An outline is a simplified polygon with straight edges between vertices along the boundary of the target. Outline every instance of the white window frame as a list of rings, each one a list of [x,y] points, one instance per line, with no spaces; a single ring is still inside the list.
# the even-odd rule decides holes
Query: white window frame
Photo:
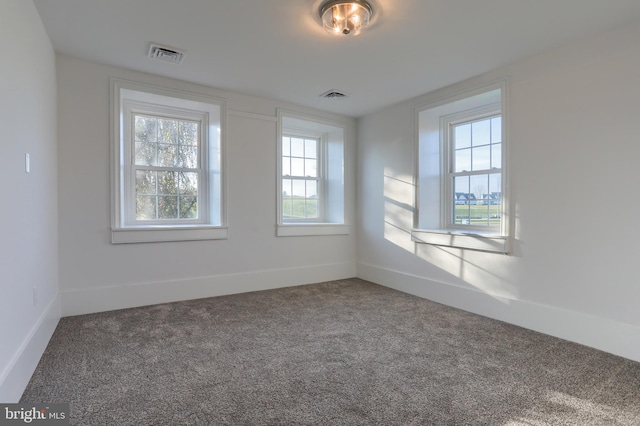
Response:
[[[507,254],[509,250],[510,224],[508,186],[508,142],[507,95],[508,81],[505,79],[493,84],[451,95],[417,107],[415,111],[416,133],[416,207],[414,215],[414,227],[412,231],[412,240],[418,243]],[[456,224],[452,223],[454,199],[452,172],[452,139],[448,132],[451,124],[462,121],[472,121],[476,118],[500,115],[502,127],[501,157],[501,219],[500,226],[477,226]],[[438,118],[437,141],[432,134],[429,148],[424,148],[426,137],[422,133],[421,113],[428,113],[434,115],[442,113]],[[421,162],[429,163],[434,170],[424,172],[425,167]],[[497,102],[489,95],[499,90]],[[483,101],[484,95],[491,101]],[[433,155],[439,156],[434,160]]]
[[[498,169],[497,168],[460,172],[454,172],[454,159],[455,141],[452,129],[453,127],[463,123],[474,122],[498,116],[502,117],[501,109],[499,104],[491,104],[479,108],[442,117],[440,127],[444,146],[442,148],[442,156],[444,175],[442,182],[442,225],[443,229],[458,231],[466,230],[471,232],[484,233],[501,233],[500,225],[494,226],[476,226],[469,224],[458,224],[453,221],[455,196],[453,180],[457,176],[466,176],[502,173],[502,167]]]
[[[124,151],[124,197],[126,201],[123,210],[125,226],[137,227],[156,226],[177,226],[198,224],[203,225],[210,224],[209,213],[209,183],[207,178],[208,150],[203,142],[209,139],[208,130],[208,114],[168,107],[159,107],[155,105],[125,100],[123,118],[124,122],[124,141],[123,145]],[[174,120],[194,121],[199,124],[198,163],[197,168],[145,166],[136,165],[133,160],[135,155],[134,122],[136,115],[143,115]],[[194,219],[166,220],[137,220],[134,207],[136,203],[136,170],[174,171],[173,172],[187,171],[198,175],[198,218]]]
[[[112,106],[111,166],[112,174],[112,215],[111,240],[113,244],[221,239],[229,238],[226,225],[224,164],[225,141],[225,120],[226,104],[224,100],[204,95],[124,80],[111,78]],[[159,220],[137,220],[135,200],[135,145],[133,118],[135,114],[140,114],[200,122],[198,172],[198,219]]]
[[[325,223],[327,217],[326,210],[326,186],[325,182],[326,174],[326,161],[327,151],[326,153],[327,138],[326,134],[314,132],[310,132],[305,130],[295,130],[289,129],[285,131],[280,139],[281,144],[284,137],[307,139],[313,139],[317,141],[316,159],[317,161],[317,176],[314,178],[302,176],[283,175],[282,179],[288,178],[300,180],[314,180],[318,182],[317,205],[317,218],[286,218],[282,217],[282,223],[285,224]],[[284,155],[280,155],[281,163]]]
[[[276,196],[277,204],[277,213],[276,236],[282,237],[328,235],[347,235],[350,231],[347,223],[345,169],[346,159],[347,127],[344,123],[310,115],[286,110],[278,109],[277,146],[276,152],[277,170]],[[283,136],[295,136],[319,139],[318,156],[318,176],[320,180],[318,191],[318,218],[310,219],[284,219],[282,210],[283,196],[282,180],[287,176],[283,176],[282,163],[283,159],[282,144]]]

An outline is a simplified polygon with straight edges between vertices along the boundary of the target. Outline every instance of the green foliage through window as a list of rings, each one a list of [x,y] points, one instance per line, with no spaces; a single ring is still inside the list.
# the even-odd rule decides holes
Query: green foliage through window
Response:
[[[199,123],[191,121],[172,119],[135,114],[135,180],[136,220],[161,220],[198,219],[198,145]]]

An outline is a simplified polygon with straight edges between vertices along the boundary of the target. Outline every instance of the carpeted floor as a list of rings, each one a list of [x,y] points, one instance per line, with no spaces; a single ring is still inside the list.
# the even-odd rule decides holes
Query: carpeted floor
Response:
[[[640,425],[640,364],[592,349],[445,306],[356,279],[65,318],[61,320],[20,402],[42,403],[67,402],[71,404],[71,424],[84,425],[521,425]]]

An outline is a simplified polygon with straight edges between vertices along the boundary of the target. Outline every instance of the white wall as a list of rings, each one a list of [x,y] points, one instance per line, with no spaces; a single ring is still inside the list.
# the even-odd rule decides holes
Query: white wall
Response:
[[[355,179],[353,169],[355,149],[355,120],[299,108],[269,100],[246,96],[151,75],[115,68],[65,56],[57,56],[59,111],[59,181],[60,283],[64,316],[171,301],[302,284],[355,276],[355,229],[347,236],[275,237],[276,210],[276,108],[281,107],[345,121],[349,127],[347,148],[350,198],[354,199]],[[109,132],[109,77],[114,77],[202,93],[226,98],[228,108],[227,179],[229,240],[140,244],[110,245]],[[354,219],[354,203],[350,200],[348,222]]]
[[[3,196],[0,215],[0,402],[17,402],[21,395],[60,317],[58,282],[56,143],[56,87],[54,51],[33,3],[25,0],[3,0],[0,4],[0,55],[2,62],[0,69],[0,177]],[[25,174],[25,153],[31,154],[31,173]]]
[[[640,42],[640,22],[516,63],[463,83],[394,106],[360,119],[358,129],[358,276],[434,300],[568,339],[640,361],[640,281],[637,270],[640,227],[636,216],[640,210]],[[509,124],[511,207],[514,213],[513,250],[510,256],[415,244],[410,241],[413,209],[414,129],[414,107],[435,98],[506,76],[510,77],[508,101]]]

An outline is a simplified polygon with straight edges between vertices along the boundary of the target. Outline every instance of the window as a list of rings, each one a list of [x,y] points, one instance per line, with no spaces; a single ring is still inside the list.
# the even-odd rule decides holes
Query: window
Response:
[[[420,107],[417,111],[418,133],[418,181],[416,225],[412,233],[414,241],[432,244],[504,253],[508,253],[508,217],[505,193],[506,171],[505,165],[506,153],[504,100],[505,96],[506,82],[487,88],[478,90],[466,95],[451,98],[437,104]]]
[[[227,230],[224,226],[222,204],[223,197],[222,174],[222,118],[224,102],[205,96],[113,79],[113,91],[113,206],[112,243],[123,243],[212,239],[226,238]]]
[[[339,123],[279,110],[278,115],[278,176],[278,236],[324,235],[347,234],[349,229],[345,224],[345,191],[344,178],[345,126]]]
[[[128,209],[127,213],[132,213],[127,222],[137,225],[172,223],[203,223],[203,212],[197,207],[206,203],[206,191],[200,190],[205,182],[202,165],[205,161],[202,154],[201,144],[202,140],[201,134],[202,120],[182,119],[174,115],[158,116],[130,110],[134,139],[126,148],[132,148],[132,161],[127,163],[125,174],[131,174],[130,183],[125,186],[125,192],[130,198],[130,204],[135,205],[135,209]]]
[[[446,183],[450,186],[445,191],[453,195],[447,203],[449,210],[447,228],[469,229],[499,231],[501,216],[501,166],[502,160],[501,137],[502,132],[501,115],[482,116],[478,119],[466,114],[458,121],[446,123],[449,149],[445,152],[450,155],[447,160]]]
[[[322,205],[320,205],[318,196],[321,192],[322,166],[320,162],[319,150],[321,137],[306,137],[298,135],[282,135],[282,213],[283,221],[287,222],[301,221],[305,222],[310,220],[316,222],[321,220]]]

